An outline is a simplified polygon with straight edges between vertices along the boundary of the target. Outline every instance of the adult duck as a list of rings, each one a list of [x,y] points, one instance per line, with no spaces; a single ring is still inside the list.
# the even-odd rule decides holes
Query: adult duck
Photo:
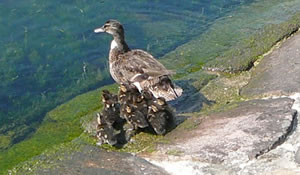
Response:
[[[123,26],[119,21],[115,20],[108,20],[103,26],[94,30],[95,33],[105,32],[113,36],[113,41],[112,39],[109,55],[109,67],[110,73],[112,77],[118,84],[127,83],[132,83],[138,88],[140,92],[143,90],[150,90],[155,97],[164,97],[168,101],[173,100],[181,95],[183,90],[179,87],[174,85],[170,78],[173,73],[172,71],[168,70],[150,54],[142,50],[137,49],[131,50],[125,41],[124,30]]]

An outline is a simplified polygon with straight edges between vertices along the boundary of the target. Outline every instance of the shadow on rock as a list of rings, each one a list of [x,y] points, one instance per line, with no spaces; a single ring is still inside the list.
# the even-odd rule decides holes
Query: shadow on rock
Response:
[[[211,105],[215,103],[216,102],[212,101],[209,100],[194,87],[191,80],[182,80],[176,82],[183,90],[183,94],[177,99],[169,103],[172,107],[176,109],[176,113],[178,114],[185,113],[199,112],[203,107],[204,104],[209,105]]]

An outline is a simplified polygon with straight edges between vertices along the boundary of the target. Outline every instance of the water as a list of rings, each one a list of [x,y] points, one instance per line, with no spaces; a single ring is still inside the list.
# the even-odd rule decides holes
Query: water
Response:
[[[107,71],[107,58],[111,37],[105,34],[95,35],[92,30],[101,25],[108,19],[114,18],[122,22],[125,27],[127,40],[130,47],[147,50],[157,57],[161,56],[205,31],[214,21],[243,4],[250,3],[252,0],[220,0],[216,1],[202,0],[194,0],[189,2],[182,0],[145,1],[113,0],[78,0],[74,1],[66,0],[55,0],[51,1],[41,0],[1,0],[0,5],[0,89],[0,139],[4,140],[0,146],[0,150],[6,149],[12,145],[24,139],[38,127],[46,112],[52,109],[59,104],[79,94],[103,85],[113,83]]]

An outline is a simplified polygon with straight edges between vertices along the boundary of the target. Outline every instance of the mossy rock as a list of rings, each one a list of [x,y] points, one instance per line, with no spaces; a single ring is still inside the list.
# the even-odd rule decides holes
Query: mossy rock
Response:
[[[2,150],[6,149],[11,145],[12,141],[11,137],[6,135],[0,135],[0,150]]]
[[[235,73],[248,70],[252,67],[254,62],[262,55],[268,51],[276,44],[280,41],[289,36],[298,30],[300,26],[300,12],[287,21],[279,24],[270,24],[264,27],[262,31],[249,37],[249,38],[238,43],[237,46],[233,47],[229,50],[219,57],[205,64],[204,68],[208,70],[227,72],[231,73]]]

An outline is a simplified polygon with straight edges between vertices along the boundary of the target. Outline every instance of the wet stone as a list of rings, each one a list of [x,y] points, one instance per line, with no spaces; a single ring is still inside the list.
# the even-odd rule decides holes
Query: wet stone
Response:
[[[261,95],[288,95],[292,94],[296,92],[300,92],[300,83],[299,79],[300,71],[300,35],[300,31],[292,37],[286,40],[279,48],[275,50],[270,54],[264,57],[260,64],[256,67],[251,79],[248,85],[241,89],[241,94],[246,96]]]
[[[296,111],[292,109],[293,100],[288,98],[277,98],[279,99],[257,100],[252,100],[228,105],[224,111],[211,114],[207,116],[200,116],[203,118],[194,128],[175,130],[165,137],[173,144],[162,144],[158,145],[158,150],[153,157],[160,159],[175,152],[179,154],[179,158],[191,157],[196,160],[204,162],[216,163],[219,164],[225,162],[240,161],[242,162],[256,158],[281,144],[292,131],[296,123]],[[193,120],[191,118],[186,120]]]

